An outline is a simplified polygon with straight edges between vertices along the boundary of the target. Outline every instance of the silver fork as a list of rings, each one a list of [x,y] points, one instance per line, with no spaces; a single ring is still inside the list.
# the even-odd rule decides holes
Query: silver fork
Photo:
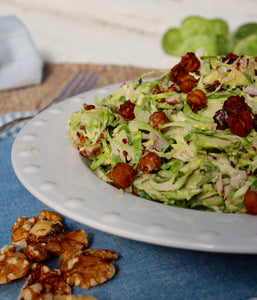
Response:
[[[11,128],[20,122],[28,120],[50,107],[52,105],[70,97],[81,93],[93,89],[93,88],[97,82],[100,76],[99,74],[95,76],[94,72],[89,75],[88,71],[84,72],[84,73],[80,70],[66,86],[60,94],[44,107],[43,108],[32,115],[18,118],[11,121],[1,126],[0,127],[0,133],[1,133]]]

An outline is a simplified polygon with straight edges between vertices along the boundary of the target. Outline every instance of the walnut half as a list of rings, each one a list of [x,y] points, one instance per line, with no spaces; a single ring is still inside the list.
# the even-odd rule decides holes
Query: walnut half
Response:
[[[19,279],[25,276],[29,271],[30,267],[30,263],[27,259],[25,255],[16,251],[17,246],[11,245],[5,245],[7,246],[3,246],[0,250],[0,284],[5,284],[17,279]]]
[[[21,247],[21,252],[25,254],[30,261],[41,262],[47,259],[51,255],[55,255],[59,256],[68,249],[82,249],[88,246],[88,237],[86,232],[82,230],[65,231],[65,227],[61,222],[61,217],[54,212],[42,210],[37,218],[34,216],[29,219],[25,217],[21,217],[17,220],[12,228],[12,243]]]
[[[38,263],[34,263],[31,268],[31,270],[26,282],[22,289],[20,294],[18,300],[45,300],[49,299],[50,300],[54,300],[56,295],[71,295],[71,289],[69,285],[65,283],[64,279],[62,278],[61,271],[57,269],[50,269],[46,266]]]
[[[103,249],[101,250],[87,250],[83,251],[79,250],[75,251],[68,251],[63,254],[59,262],[60,269],[66,282],[70,285],[78,286],[84,289],[88,289],[92,287],[103,283],[111,279],[115,274],[116,270],[114,265],[110,261],[116,260],[118,258],[118,254],[109,250]]]

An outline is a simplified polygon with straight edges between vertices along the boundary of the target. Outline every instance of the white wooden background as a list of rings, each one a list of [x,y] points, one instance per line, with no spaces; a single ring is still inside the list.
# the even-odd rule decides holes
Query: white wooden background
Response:
[[[27,27],[40,53],[45,61],[54,62],[69,62],[126,65],[155,68],[166,68],[173,64],[178,59],[165,54],[161,47],[161,38],[166,29],[175,26],[179,26],[182,19],[189,15],[200,15],[208,18],[221,17],[227,20],[232,31],[243,23],[252,21],[257,22],[257,0],[146,0],[0,0],[0,16],[13,14],[19,17]]]

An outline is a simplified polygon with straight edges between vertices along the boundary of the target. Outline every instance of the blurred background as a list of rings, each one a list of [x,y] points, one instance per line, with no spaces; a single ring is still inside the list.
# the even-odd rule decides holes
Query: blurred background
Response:
[[[162,69],[169,70],[178,62],[183,54],[188,51],[193,51],[204,45],[209,55],[213,55],[231,52],[236,48],[238,54],[250,51],[250,55],[257,56],[257,0],[236,0],[232,1],[214,0],[103,0],[0,0],[0,7],[0,112],[4,113],[37,110],[43,107],[56,96],[75,75],[79,70],[87,71],[91,74],[101,74],[95,88],[106,86],[116,83],[133,80],[145,72]],[[19,30],[23,30],[24,38],[26,33],[20,24],[24,25],[36,51],[32,49],[27,38],[25,42],[17,42],[17,37]],[[41,64],[35,66],[28,49],[33,52],[44,65],[41,71]],[[15,22],[17,31],[11,30],[11,22]],[[30,70],[24,59],[25,55],[30,64]],[[35,68],[40,79],[35,81]],[[24,83],[25,75],[29,79]],[[17,65],[13,69],[14,61]]]
[[[8,0],[0,0],[0,15],[16,15],[26,26],[44,61],[59,63],[63,62],[80,63],[112,64],[117,65],[129,65],[147,68],[170,68],[178,59],[165,52],[162,46],[162,39],[165,32],[170,28],[180,26],[182,20],[188,16],[197,15],[210,19],[215,18],[223,18],[227,23],[230,31],[235,31],[240,25],[250,22],[257,22],[257,0],[237,0],[231,1],[217,0],[213,1],[207,0],[127,0]]]

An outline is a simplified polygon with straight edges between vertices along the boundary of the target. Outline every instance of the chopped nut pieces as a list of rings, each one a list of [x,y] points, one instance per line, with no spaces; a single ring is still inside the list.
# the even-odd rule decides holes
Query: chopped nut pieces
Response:
[[[17,246],[11,245],[6,245],[0,249],[0,284],[5,284],[17,279],[24,277],[29,271],[30,267],[30,263],[27,259],[25,255],[16,251]]]
[[[116,253],[108,250],[102,249],[103,250],[69,251],[65,252],[61,257],[60,262],[59,260],[60,269],[66,282],[70,285],[75,285],[80,287],[84,289],[88,289],[94,286],[101,284],[110,279],[115,275],[115,268],[113,264],[109,262],[118,258]]]
[[[34,263],[31,268],[31,270],[26,282],[22,289],[18,299],[20,300],[41,299],[55,299],[54,296],[57,295],[66,295],[71,294],[71,290],[70,286],[66,283],[63,278],[60,270],[56,269],[50,269],[46,266],[38,263]]]
[[[33,240],[40,239],[40,237],[46,237],[50,238],[52,236],[56,235],[57,233],[64,232],[64,227],[60,219],[57,218],[54,212],[46,214],[45,211],[41,211],[38,217],[33,216],[29,219],[26,217],[19,217],[12,228],[12,243],[22,247],[24,240],[28,240],[32,239]]]
[[[26,217],[19,217],[12,228],[12,243],[16,245],[4,246],[0,251],[0,284],[8,283],[14,280],[28,275],[27,280],[20,293],[19,300],[94,300],[95,298],[88,296],[71,296],[71,286],[75,285],[85,289],[101,284],[112,278],[115,274],[115,266],[110,262],[118,259],[118,253],[103,249],[99,250],[91,249],[85,250],[88,245],[88,234],[83,230],[78,230],[66,231],[60,216],[51,211],[42,210],[37,218],[34,216],[29,219]],[[51,254],[59,257],[60,269],[49,269],[47,266],[40,263],[47,259]],[[18,245],[20,248],[20,252],[16,252]]]
[[[68,249],[82,249],[88,246],[88,237],[86,232],[82,230],[76,230],[65,232],[64,226],[61,221],[54,212],[41,211],[38,217],[33,217],[29,220],[23,216],[17,220],[12,229],[13,234],[12,239],[13,243],[20,246],[22,252],[32,261],[41,262],[51,255],[55,255],[59,256]]]

